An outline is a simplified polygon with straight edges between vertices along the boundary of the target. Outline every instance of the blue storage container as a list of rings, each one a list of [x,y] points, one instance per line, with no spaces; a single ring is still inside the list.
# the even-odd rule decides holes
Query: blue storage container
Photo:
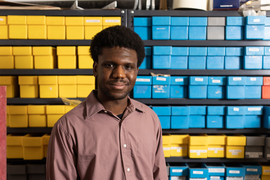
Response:
[[[265,54],[263,55],[267,56],[270,55],[270,47],[265,47],[265,51],[264,49]]]
[[[150,17],[134,17],[134,26],[152,26],[152,18]]]
[[[207,109],[207,115],[225,115],[225,106],[208,106]]]
[[[188,56],[189,54],[189,47],[172,47],[172,55],[177,56]]]
[[[264,111],[263,122],[263,127],[267,129],[270,129],[270,107],[268,106],[264,106],[264,110],[262,111]]]
[[[170,98],[186,98],[187,96],[187,86],[185,85],[171,85],[170,88]]]
[[[188,34],[189,40],[206,40],[206,26],[189,26],[188,30]]]
[[[170,79],[170,84],[173,85],[188,85],[188,77],[186,76],[171,76]]]
[[[224,56],[207,56],[207,69],[224,69]]]
[[[246,25],[245,32],[245,39],[264,39],[264,25]]]
[[[190,115],[189,118],[189,128],[205,128],[205,116],[203,115]]]
[[[241,16],[235,16],[237,17],[231,16],[227,16],[229,17],[226,17],[227,22],[226,23],[227,26],[242,26],[246,25],[245,20],[245,18]]]
[[[207,49],[208,51],[207,55],[210,56],[225,56],[225,47],[208,47]]]
[[[244,55],[243,51],[243,47],[226,47],[225,50],[225,55],[228,56],[243,56]]]
[[[188,129],[189,127],[189,117],[188,115],[184,115],[178,116],[173,115],[172,117],[171,115],[171,129]]]
[[[270,35],[269,30],[270,32],[270,26],[265,26],[264,29],[264,36],[263,40],[270,40]]]
[[[208,175],[211,176],[225,176],[225,165],[221,163],[204,163],[204,165],[208,170]]]
[[[207,26],[208,23],[207,22],[208,18],[207,20],[207,17],[190,17],[189,20],[189,26]]]
[[[228,82],[227,84],[230,85],[245,85],[246,83],[246,77],[242,76],[230,76],[227,78]]]
[[[241,26],[226,26],[226,40],[243,40],[244,34],[244,28]]]
[[[169,40],[170,38],[170,33],[171,17],[167,16],[157,16],[159,17],[153,16],[152,19],[152,39],[155,40]]]
[[[189,55],[192,56],[207,56],[207,47],[190,47],[189,50]]]
[[[172,53],[172,46],[153,46],[153,55],[171,55]]]
[[[192,85],[208,85],[208,76],[190,76],[189,79],[189,84]]]
[[[165,99],[170,98],[170,85],[153,85],[152,88],[152,98],[156,98]]]
[[[191,69],[206,69],[206,56],[189,56],[188,63],[188,68]]]
[[[170,37],[171,40],[188,40],[188,26],[171,26]]]
[[[227,83],[227,81],[226,76],[209,76],[208,79],[208,84],[209,86],[222,85],[226,85]]]
[[[247,16],[246,19],[246,24],[249,25],[265,25],[266,16]]]
[[[169,16],[153,16],[152,19],[152,26],[156,26],[157,24],[157,26],[161,25],[165,25],[170,26],[171,24],[171,17]]]
[[[244,109],[246,109],[245,106],[227,106],[226,109],[227,115],[245,115],[246,110]]]
[[[244,56],[244,69],[262,69],[262,56]]]
[[[226,118],[226,128],[229,129],[243,129],[244,127],[244,119],[245,119],[243,115],[242,116],[240,115],[236,116],[238,115],[227,115]]]
[[[257,85],[262,86],[263,84],[263,77],[252,77],[248,76],[247,78],[246,76],[246,83],[244,84],[249,85]]]
[[[263,69],[270,69],[270,56],[263,56]]]
[[[171,58],[171,66],[170,64],[171,69],[187,69],[188,67],[188,56],[176,56],[172,55]]]
[[[152,47],[147,47],[143,48],[145,49],[145,55],[148,56],[152,56],[153,52],[152,54]]]
[[[226,69],[234,70],[241,69],[242,65],[241,57],[237,56],[225,56],[225,69]]]
[[[270,26],[270,17],[266,17],[265,22],[265,26]]]
[[[173,106],[172,109],[172,115],[178,116],[182,116],[183,114],[183,116],[191,114],[189,113],[190,111],[190,107],[188,106]]]
[[[249,47],[245,47],[245,55],[252,56],[261,56],[265,54],[264,52],[265,48],[263,47],[255,47],[247,46]]]
[[[150,69],[151,67],[152,56],[145,56],[145,57],[142,63],[139,68],[140,69]]]
[[[245,99],[261,99],[261,86],[245,86]]]
[[[172,77],[168,76],[153,76],[153,83],[151,84],[156,85],[169,85],[171,80],[169,79]]]
[[[210,99],[224,99],[226,94],[225,93],[225,86],[208,86],[207,89],[207,98]]]
[[[189,17],[171,17],[171,25],[174,26],[189,26]]]
[[[224,121],[224,116],[222,115],[207,115],[207,120],[206,118],[207,123],[205,124],[207,124],[207,128],[223,128],[224,126],[223,127]]]
[[[244,116],[244,128],[261,128],[261,116],[257,115],[247,115],[249,116]]]
[[[189,178],[207,178],[208,176],[208,169],[204,167],[203,166],[202,164],[188,163],[189,169]]]
[[[169,106],[153,106],[152,108],[154,112],[158,115],[166,115],[170,116],[171,114],[171,107]]]
[[[151,25],[152,27],[152,21],[151,17],[134,17],[134,31],[140,36],[142,40],[148,40],[152,39],[151,33],[152,31]]]
[[[227,86],[226,88],[227,92],[225,93],[227,93],[226,97],[228,98],[226,99],[245,99],[245,86],[240,86],[241,85],[237,86]]]
[[[136,98],[151,98],[151,92],[152,86],[151,88],[152,82],[152,77],[150,76],[137,76],[136,82],[134,87],[133,90],[133,97]]]
[[[153,58],[153,69],[171,69],[171,55],[154,55]]]
[[[170,169],[169,167],[170,172],[170,176],[188,176],[189,174],[189,168],[187,164],[188,163],[178,163],[176,164],[170,165]]]
[[[240,164],[235,163],[233,164],[225,164],[226,168],[226,176],[229,177],[227,176],[232,177],[244,177],[245,175],[245,168]]]
[[[250,163],[251,164],[243,164],[243,166],[245,169],[245,175],[261,175],[262,173],[262,166],[258,164],[254,164]]]
[[[171,116],[164,116],[161,115],[159,116],[158,117],[160,121],[161,127],[163,129],[170,129],[170,126]]]
[[[189,110],[190,114],[191,115],[206,115],[206,106],[190,106],[190,112]]]

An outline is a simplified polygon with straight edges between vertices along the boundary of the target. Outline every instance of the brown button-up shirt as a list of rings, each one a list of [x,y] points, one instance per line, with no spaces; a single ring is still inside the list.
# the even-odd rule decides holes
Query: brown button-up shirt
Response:
[[[129,104],[124,113],[122,119],[108,111],[103,106],[96,98],[93,91],[87,98],[87,99],[79,105],[59,119],[52,131],[49,144],[46,164],[47,172],[46,174],[47,180],[74,180],[78,179],[83,180],[168,180],[162,144],[162,132],[159,120],[157,116],[148,106],[129,98]]]

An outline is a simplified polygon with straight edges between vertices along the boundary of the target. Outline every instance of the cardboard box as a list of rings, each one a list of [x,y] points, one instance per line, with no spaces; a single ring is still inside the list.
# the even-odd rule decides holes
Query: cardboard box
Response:
[[[56,62],[56,58],[55,58],[56,56],[51,55],[51,56],[49,55],[47,56],[34,56],[34,68],[37,69],[54,69],[55,67]]]
[[[47,118],[45,114],[41,114],[37,115],[38,114],[31,114],[33,115],[29,115],[29,127],[46,127],[47,123]]]
[[[225,143],[229,146],[246,146],[246,136],[240,134],[237,134],[233,135],[227,135],[227,143]]]
[[[238,56],[225,56],[225,67],[223,68],[227,69],[231,69],[234,70],[241,69],[242,65],[242,58]]]
[[[205,146],[201,145],[189,145],[189,158],[207,158],[207,151],[208,147],[206,144]]]
[[[224,37],[225,28],[223,27],[215,26],[217,27],[213,26],[208,26],[207,29],[207,40],[222,40],[226,39]]]
[[[208,145],[208,149],[207,156],[209,158],[224,158],[225,156],[225,145]]]
[[[109,27],[110,26],[121,25],[121,17],[102,17],[102,25],[105,26]]]
[[[93,76],[77,76],[77,97],[87,97],[91,91],[95,89],[95,77]]]
[[[188,145],[175,144],[171,144],[170,150],[171,150],[170,156],[173,157],[187,157],[188,155]]]
[[[225,34],[226,40],[243,40],[244,38],[244,27],[240,26],[226,26],[225,28],[226,36]]]
[[[206,56],[189,56],[188,63],[188,69],[206,69]]]
[[[91,56],[89,55],[79,55],[78,58],[78,68],[81,69],[93,69],[93,66],[94,62]]]
[[[9,118],[9,125],[11,128],[28,127],[28,119],[27,110],[27,106],[23,106],[19,105],[21,106],[9,106],[8,110]]]
[[[60,118],[65,114],[66,110],[64,105],[48,105],[46,106],[47,118],[47,127],[53,127],[54,125],[58,120]]]
[[[241,159],[245,157],[245,147],[243,146],[233,146],[227,145],[226,148],[226,158],[230,158]]]
[[[45,25],[28,25],[28,39],[47,39],[47,26]]]

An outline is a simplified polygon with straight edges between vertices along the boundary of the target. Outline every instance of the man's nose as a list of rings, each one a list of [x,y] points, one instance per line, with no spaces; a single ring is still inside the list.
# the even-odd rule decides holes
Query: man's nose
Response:
[[[113,71],[113,78],[125,78],[126,74],[125,76],[125,69],[121,66],[117,66]]]

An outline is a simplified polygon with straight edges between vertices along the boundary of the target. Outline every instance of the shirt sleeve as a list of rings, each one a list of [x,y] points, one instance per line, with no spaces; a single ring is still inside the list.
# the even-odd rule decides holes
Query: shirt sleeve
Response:
[[[76,180],[77,178],[76,163],[76,157],[74,151],[74,144],[70,136],[66,132],[61,129],[62,124],[58,121],[55,125],[52,131],[49,142],[48,149],[46,164],[46,180]]]
[[[157,134],[157,145],[155,157],[155,161],[154,165],[153,174],[154,180],[168,180],[168,177],[167,172],[165,159],[163,150],[162,139],[162,130],[160,124],[159,125],[159,126]],[[158,121],[159,123],[159,120]]]

